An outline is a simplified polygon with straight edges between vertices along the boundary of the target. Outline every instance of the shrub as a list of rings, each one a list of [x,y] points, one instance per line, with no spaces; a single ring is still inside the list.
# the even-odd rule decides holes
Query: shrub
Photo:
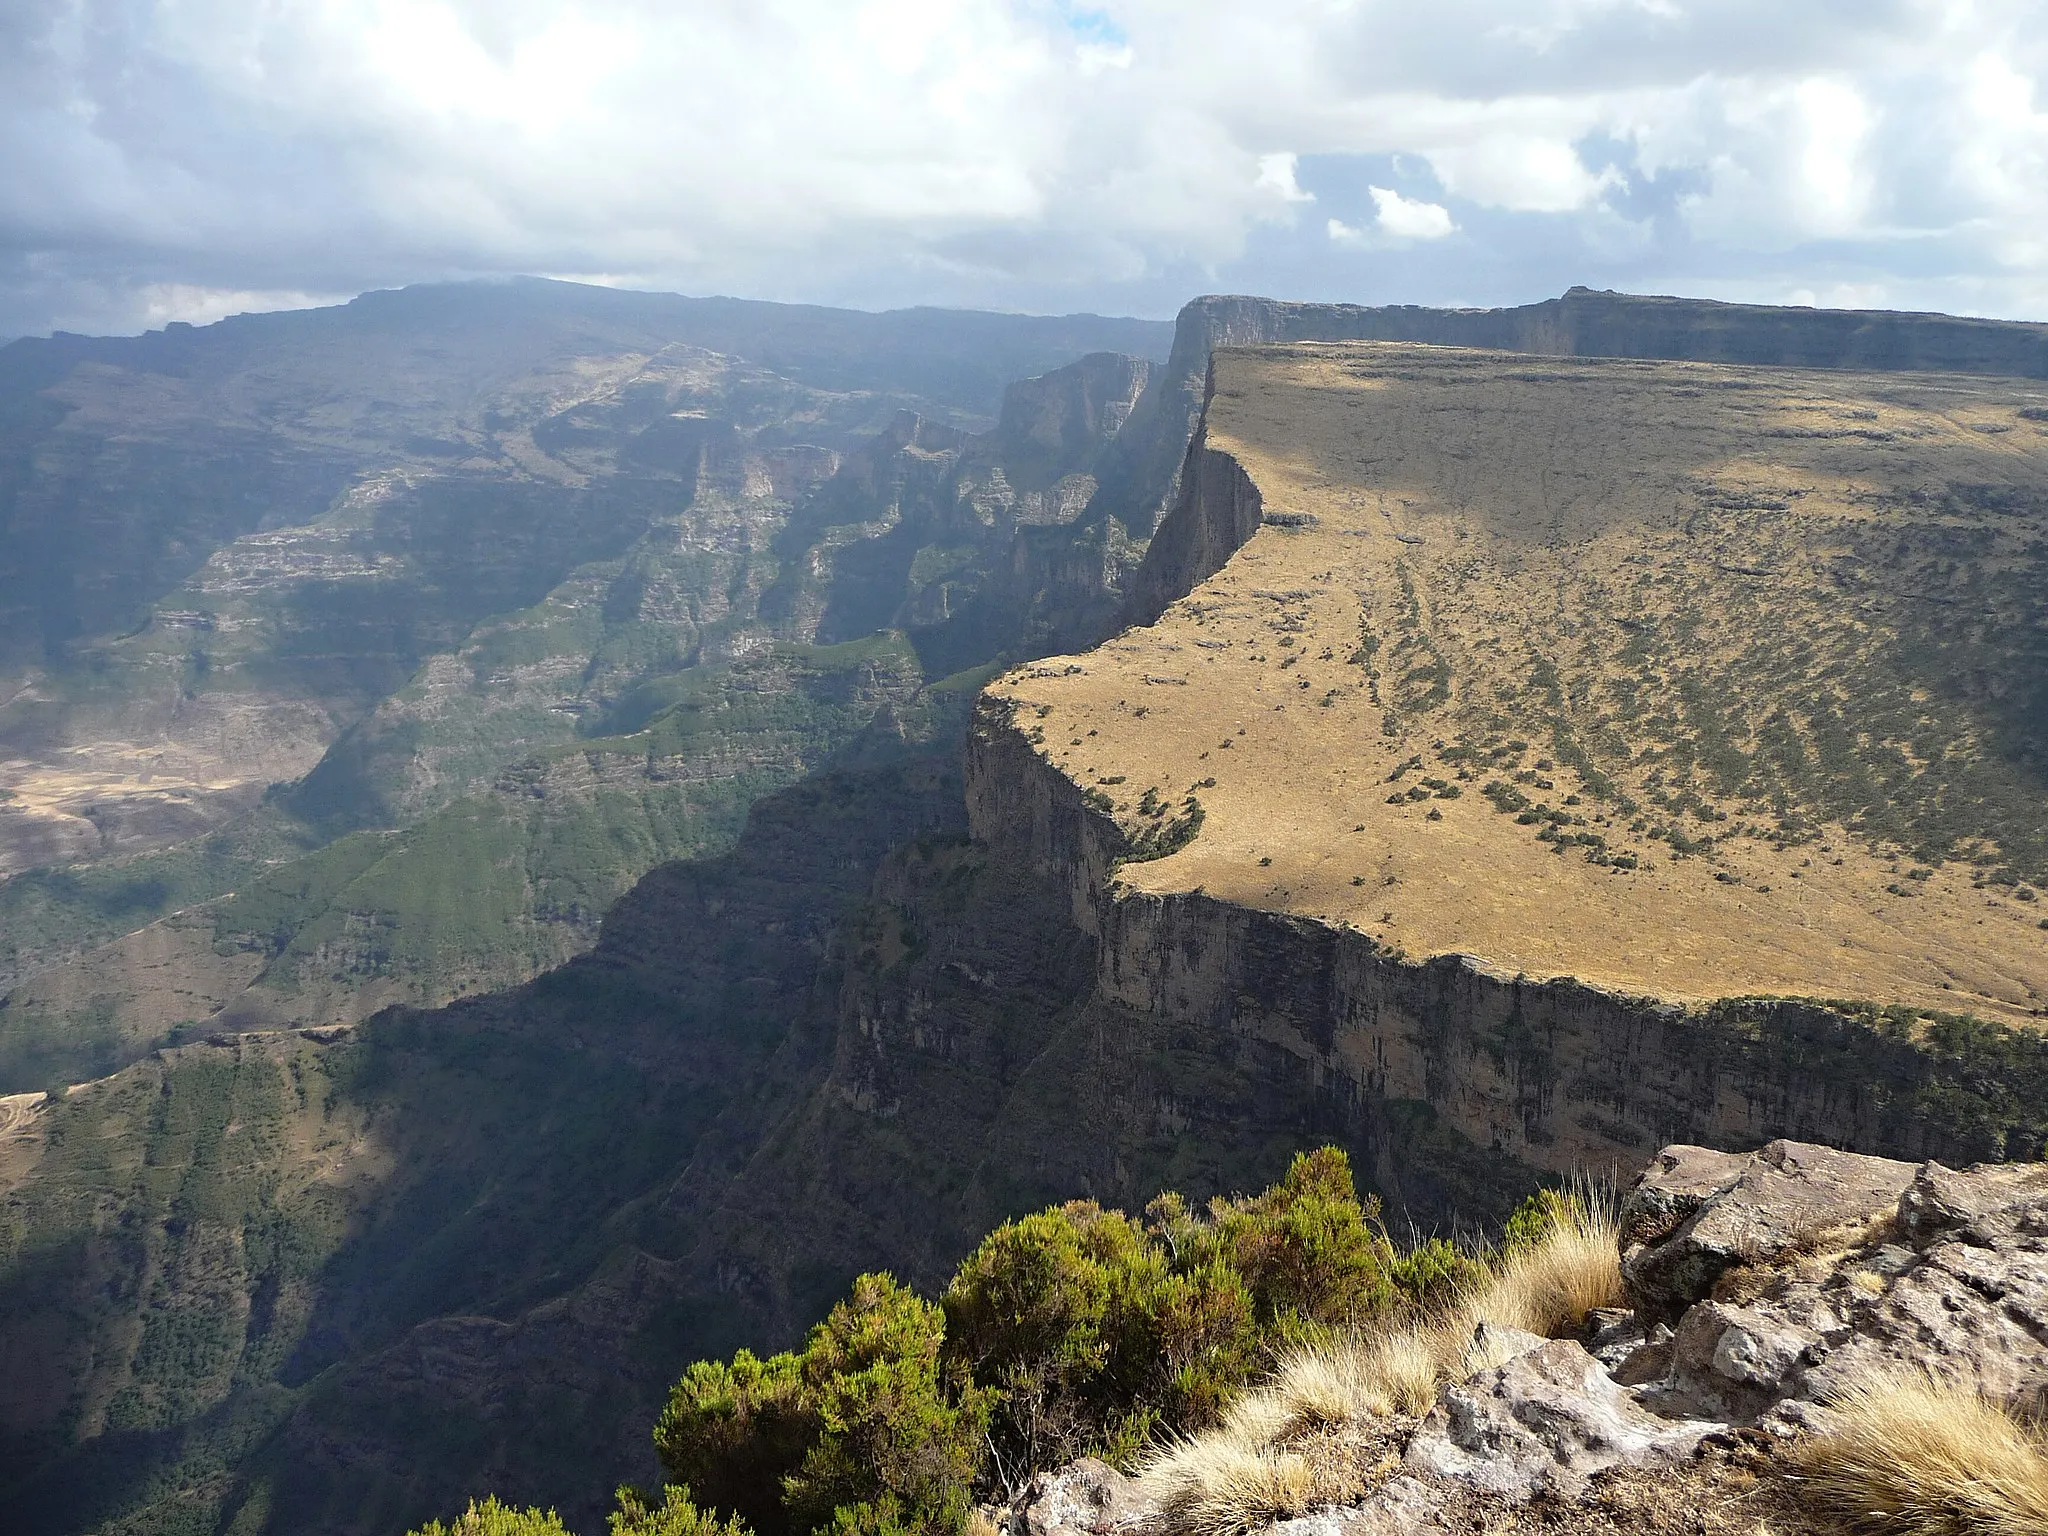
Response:
[[[1233,1507],[1291,1507],[1298,1468],[1270,1461],[1276,1424],[1306,1425],[1411,1408],[1470,1337],[1471,1324],[1512,1278],[1515,1315],[1563,1316],[1600,1288],[1577,1285],[1583,1249],[1606,1242],[1603,1276],[1615,1268],[1611,1227],[1588,1227],[1568,1198],[1539,1199],[1518,1212],[1497,1267],[1435,1240],[1400,1254],[1384,1232],[1377,1200],[1359,1198],[1345,1154],[1331,1148],[1296,1156],[1282,1180],[1257,1196],[1215,1199],[1199,1211],[1171,1193],[1153,1200],[1141,1221],[1082,1200],[1003,1224],[962,1264],[937,1307],[882,1275],[863,1276],[797,1353],[693,1364],[673,1390],[654,1437],[673,1487],[659,1509],[623,1498],[617,1536],[737,1536],[743,1523],[763,1536],[871,1536],[965,1530],[972,1490],[1015,1489],[1027,1474],[1091,1453],[1127,1465],[1151,1442],[1222,1432],[1251,1459],[1229,1460]],[[1244,1397],[1246,1383],[1279,1362],[1278,1386]],[[1287,1484],[1265,1504],[1245,1489]],[[1195,1454],[1188,1475],[1210,1464]]]
[[[1329,1326],[1354,1326],[1388,1310],[1397,1297],[1392,1275],[1397,1256],[1380,1223],[1378,1198],[1358,1199],[1346,1155],[1329,1147],[1296,1156],[1281,1183],[1257,1196],[1212,1205],[1213,1218],[1229,1263],[1244,1278],[1261,1324],[1284,1335],[1311,1335]]]
[[[617,1491],[617,1506],[608,1521],[608,1536],[752,1536],[746,1525],[736,1519],[720,1520],[697,1507],[686,1489],[671,1484],[664,1487],[660,1504],[649,1504],[647,1497],[635,1488],[623,1487]]]
[[[1122,1461],[1153,1427],[1184,1428],[1210,1421],[1253,1369],[1257,1341],[1250,1299],[1237,1275],[1192,1237],[1184,1205],[1169,1196],[1164,1221],[1148,1231],[1124,1216],[1083,1201],[1011,1222],[991,1234],[960,1268],[946,1294],[947,1356],[955,1372],[992,1392],[998,1453],[1008,1471],[1052,1465],[1085,1453]]]
[[[820,1433],[785,1482],[785,1502],[797,1529],[835,1528],[835,1510],[867,1508],[852,1529],[882,1531],[895,1521],[925,1532],[964,1530],[986,1417],[985,1401],[972,1386],[955,1394],[942,1391],[938,1362],[945,1324],[940,1310],[884,1275],[866,1275],[855,1282],[852,1293],[813,1332],[801,1363],[804,1393],[816,1406]]]
[[[866,1275],[811,1334],[804,1351],[761,1360],[742,1350],[729,1365],[699,1361],[674,1388],[654,1435],[664,1469],[705,1505],[768,1536],[832,1529],[842,1507],[877,1532],[894,1520],[925,1532],[963,1529],[987,1412],[978,1391],[947,1392],[939,1376],[942,1314],[885,1275]]]
[[[530,1508],[522,1511],[502,1503],[493,1496],[480,1501],[472,1500],[462,1514],[449,1526],[434,1519],[408,1536],[569,1536],[555,1511]]]
[[[764,1361],[741,1349],[729,1365],[706,1361],[692,1364],[673,1390],[653,1433],[658,1454],[666,1473],[709,1507],[739,1518],[766,1536],[790,1530],[783,1507],[783,1479],[792,1472],[818,1434],[817,1414],[804,1398],[799,1357],[785,1352]]]

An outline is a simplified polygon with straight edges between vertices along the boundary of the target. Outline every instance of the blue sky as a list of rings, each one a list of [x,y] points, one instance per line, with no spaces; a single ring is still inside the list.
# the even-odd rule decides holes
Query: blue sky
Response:
[[[1438,0],[1429,6],[1362,0],[487,0],[12,0],[0,10],[0,334],[124,329],[318,301],[413,281],[531,271],[623,285],[878,307],[915,303],[1169,315],[1195,292],[1234,291],[1365,302],[1512,304],[1574,284],[1780,302],[1923,308],[2048,320],[2048,39],[2036,0]]]

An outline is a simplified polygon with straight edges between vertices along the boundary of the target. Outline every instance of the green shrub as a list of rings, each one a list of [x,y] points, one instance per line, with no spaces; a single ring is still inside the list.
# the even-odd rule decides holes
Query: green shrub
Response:
[[[753,1536],[746,1525],[734,1517],[723,1521],[697,1507],[686,1489],[671,1484],[664,1487],[660,1504],[654,1505],[637,1489],[622,1486],[617,1493],[617,1506],[608,1521],[609,1536]]]
[[[963,1529],[987,1414],[978,1391],[948,1391],[939,1376],[942,1313],[886,1276],[868,1274],[813,1332],[801,1354],[782,1354],[763,1361],[742,1350],[729,1365],[699,1361],[677,1383],[655,1431],[656,1448],[666,1472],[705,1506],[768,1536],[795,1536],[834,1527],[838,1510],[851,1510],[873,1530],[877,1520],[900,1520],[925,1533]]]
[[[1433,1238],[1424,1241],[1396,1260],[1390,1272],[1394,1285],[1410,1302],[1427,1309],[1445,1308],[1459,1295],[1475,1288],[1486,1275],[1486,1266],[1447,1240]]]
[[[1572,1196],[1556,1189],[1546,1188],[1537,1191],[1524,1199],[1504,1224],[1500,1246],[1503,1252],[1510,1253],[1518,1249],[1533,1246],[1563,1219],[1571,1216],[1574,1210]]]
[[[789,1529],[783,1505],[783,1481],[795,1468],[819,1433],[817,1414],[803,1393],[800,1357],[786,1352],[762,1361],[743,1348],[729,1365],[705,1361],[691,1365],[671,1393],[653,1436],[665,1472],[708,1507],[739,1518],[766,1536],[778,1536]]]
[[[480,1502],[472,1500],[464,1512],[448,1526],[434,1519],[408,1536],[570,1536],[556,1513],[532,1508],[522,1511],[503,1504],[493,1496]]]
[[[1088,1453],[1126,1461],[1155,1426],[1181,1431],[1211,1422],[1257,1363],[1257,1333],[1249,1297],[1239,1277],[1216,1259],[1214,1242],[1200,1243],[1176,1197],[1168,1197],[1178,1231],[1144,1229],[1124,1215],[1081,1201],[1012,1222],[992,1233],[958,1271],[945,1297],[948,1367],[991,1394],[997,1450],[1009,1471],[1047,1466]]]
[[[1377,1199],[1359,1199],[1345,1154],[1331,1148],[1297,1156],[1280,1183],[1256,1196],[1212,1200],[1202,1211],[1170,1193],[1149,1204],[1142,1222],[1083,1200],[1004,1223],[961,1266],[936,1307],[883,1275],[863,1276],[797,1353],[694,1364],[675,1387],[654,1435],[678,1513],[632,1505],[622,1517],[656,1533],[707,1536],[715,1529],[697,1505],[767,1536],[891,1536],[964,1530],[973,1492],[1017,1486],[1027,1474],[1090,1454],[1125,1463],[1158,1434],[1186,1434],[1216,1423],[1242,1388],[1289,1345],[1320,1340],[1406,1308],[1439,1306],[1483,1277],[1484,1265],[1439,1239],[1400,1254],[1383,1229]],[[1511,1241],[1530,1241],[1555,1214],[1537,1201],[1518,1212]],[[642,1536],[630,1522],[613,1536]]]
[[[785,1501],[797,1529],[816,1530],[832,1526],[838,1508],[869,1505],[876,1521],[888,1517],[925,1532],[964,1530],[987,1414],[981,1394],[971,1388],[950,1394],[942,1389],[938,1365],[945,1324],[941,1311],[883,1274],[858,1278],[851,1294],[813,1331],[802,1361],[804,1393],[816,1406],[821,1431],[785,1484]]]
[[[1281,1183],[1257,1196],[1212,1204],[1213,1219],[1229,1263],[1245,1279],[1261,1325],[1288,1337],[1312,1336],[1333,1327],[1353,1327],[1387,1311],[1399,1299],[1392,1275],[1398,1257],[1381,1224],[1378,1198],[1358,1199],[1346,1155],[1329,1147],[1296,1155]]]

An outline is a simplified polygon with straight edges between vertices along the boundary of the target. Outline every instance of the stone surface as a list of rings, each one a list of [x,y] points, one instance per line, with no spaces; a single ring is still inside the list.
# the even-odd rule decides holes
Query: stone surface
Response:
[[[1734,1266],[1766,1263],[1827,1233],[1890,1215],[1916,1174],[1911,1164],[1779,1139],[1750,1157],[1731,1183],[1706,1199],[1664,1239],[1630,1252],[1623,1265],[1624,1283],[1636,1309],[1658,1318],[1674,1318],[1708,1294],[1722,1274]],[[1671,1169],[1681,1182],[1672,1203],[1697,1193],[1702,1162],[1679,1156]],[[1653,1198],[1644,1188],[1658,1181],[1657,1167],[1681,1149],[1671,1149],[1640,1181],[1630,1200],[1640,1208]]]
[[[1141,1526],[1156,1510],[1143,1496],[1138,1482],[1094,1458],[1084,1458],[1055,1472],[1037,1474],[997,1521],[1006,1536],[1090,1536]]]
[[[1270,1536],[1408,1536],[1415,1532],[1442,1528],[1447,1499],[1443,1489],[1412,1475],[1402,1475],[1383,1484],[1358,1506],[1323,1508],[1269,1527]]]
[[[1619,1466],[1645,1466],[1681,1460],[1716,1424],[1665,1420],[1645,1410],[1576,1342],[1558,1339],[1446,1389],[1411,1441],[1405,1462],[1410,1470],[1511,1499],[1527,1499],[1542,1491],[1569,1498],[1582,1490],[1591,1475]]]
[[[1677,1315],[1668,1351],[1642,1345],[1613,1366],[1644,1403],[1662,1412],[1705,1414],[1782,1429],[1796,1428],[1845,1384],[1887,1370],[1930,1371],[2031,1411],[2048,1395],[2048,1166],[1990,1165],[1957,1171],[1932,1162],[1919,1167],[1787,1143],[1774,1143],[1746,1160],[1737,1177],[1707,1199],[1662,1242],[1632,1252],[1624,1269],[1642,1318]],[[1639,1189],[1686,1165],[1685,1149],[1672,1149],[1645,1173]]]
[[[1662,1240],[1712,1196],[1738,1179],[1748,1163],[1743,1155],[1683,1144],[1664,1148],[1638,1178],[1623,1201],[1621,1216],[1625,1242],[1648,1244]]]

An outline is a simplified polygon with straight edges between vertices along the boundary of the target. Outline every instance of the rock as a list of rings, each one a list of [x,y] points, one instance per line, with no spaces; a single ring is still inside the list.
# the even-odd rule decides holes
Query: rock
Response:
[[[1008,1536],[1102,1536],[1146,1523],[1155,1512],[1153,1504],[1141,1495],[1138,1482],[1094,1458],[1084,1458],[1057,1471],[1035,1475],[999,1523]]]
[[[1651,1244],[1663,1239],[1713,1195],[1736,1181],[1749,1163],[1745,1155],[1681,1144],[1666,1147],[1639,1176],[1624,1200],[1620,1213],[1624,1244]]]
[[[1558,1339],[1445,1389],[1412,1438],[1405,1461],[1409,1471],[1518,1501],[1544,1493],[1570,1498],[1581,1491],[1592,1474],[1619,1466],[1640,1467],[1683,1460],[1716,1424],[1661,1419],[1644,1410],[1577,1342]]]
[[[1261,1536],[1413,1536],[1417,1533],[1444,1529],[1445,1522],[1440,1519],[1447,1502],[1441,1490],[1412,1475],[1392,1478],[1358,1506],[1324,1508],[1265,1528]]]
[[[1589,1313],[1586,1321],[1584,1339],[1588,1352],[1611,1373],[1649,1342],[1652,1326],[1659,1328],[1663,1325],[1647,1325],[1633,1313],[1622,1309],[1598,1308]],[[1670,1330],[1663,1329],[1667,1338]]]
[[[1804,1396],[1823,1401],[1834,1388],[1873,1370],[1906,1368],[1972,1383],[1995,1398],[2032,1410],[2048,1395],[2048,1190],[2027,1199],[1998,1201],[2013,1192],[2012,1170],[1996,1169],[1976,1187],[1948,1185],[1951,1210],[1974,1209],[1980,1213],[1926,1246],[1911,1266],[1889,1277],[1875,1264],[1845,1274],[1843,1288],[1855,1298],[1854,1333],[1807,1374]],[[1872,1257],[1887,1257],[1892,1250],[1880,1247]],[[1947,1182],[1972,1176],[1949,1174]]]
[[[1745,1160],[1733,1180],[1710,1194],[1666,1236],[1629,1254],[1623,1264],[1624,1284],[1636,1308],[1654,1318],[1674,1319],[1707,1295],[1721,1275],[1734,1265],[1767,1263],[1829,1231],[1891,1215],[1917,1172],[1911,1164],[1782,1140],[1773,1142]],[[1695,1193],[1715,1165],[1691,1148],[1675,1148],[1662,1155],[1630,1195],[1631,1206],[1646,1211],[1666,1196],[1651,1193],[1663,1176],[1682,1181],[1669,1201],[1673,1206]],[[1657,1173],[1667,1157],[1677,1158],[1669,1175]]]
[[[1468,1375],[1505,1364],[1509,1361],[1539,1348],[1550,1342],[1545,1336],[1510,1326],[1483,1320],[1476,1324],[1463,1361],[1464,1372]]]
[[[1898,1202],[1898,1223],[1902,1235],[1919,1247],[1962,1227],[2008,1212],[2048,1195],[2048,1165],[1990,1165],[1959,1172],[1932,1162],[1924,1164]]]

